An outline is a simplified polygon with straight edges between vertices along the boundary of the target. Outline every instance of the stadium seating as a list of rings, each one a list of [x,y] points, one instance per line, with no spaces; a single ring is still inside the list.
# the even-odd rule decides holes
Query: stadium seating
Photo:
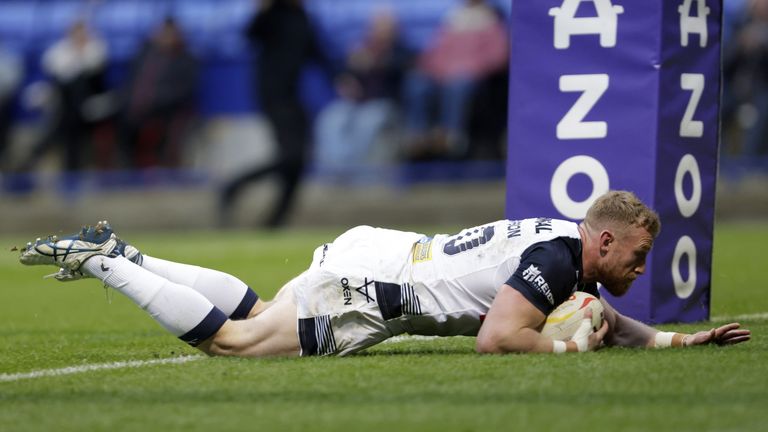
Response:
[[[250,74],[252,57],[247,42],[242,36],[242,30],[255,11],[254,0],[112,0],[100,2],[65,0],[7,0],[0,3],[0,42],[25,55],[27,60],[28,82],[40,78],[39,59],[44,49],[61,36],[77,16],[89,15],[92,24],[108,43],[111,63],[110,76],[115,84],[121,78],[127,63],[137,51],[152,28],[168,15],[174,16],[184,30],[191,48],[203,63],[200,87],[201,112],[206,115],[237,115],[259,108],[251,99]],[[324,43],[326,51],[332,59],[339,59],[363,34],[372,13],[383,8],[391,9],[399,18],[406,42],[417,50],[423,48],[429,41],[445,13],[462,0],[385,0],[379,1],[345,0],[305,0],[305,4]],[[330,84],[317,70],[309,69],[305,77],[303,87],[309,108],[315,112],[334,96]],[[495,4],[505,12],[509,10],[511,1],[495,0]]]

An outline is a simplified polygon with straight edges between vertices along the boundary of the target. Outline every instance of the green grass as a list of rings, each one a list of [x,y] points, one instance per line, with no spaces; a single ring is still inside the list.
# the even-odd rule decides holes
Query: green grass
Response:
[[[742,322],[754,331],[752,342],[728,348],[706,346],[683,350],[652,351],[619,349],[567,356],[540,355],[482,356],[473,353],[473,338],[449,338],[429,341],[415,340],[381,345],[361,355],[346,358],[252,359],[207,358],[182,364],[102,371],[0,383],[0,431],[183,430],[357,430],[484,431],[493,430],[728,431],[765,430],[762,411],[768,404],[768,320],[755,318]],[[0,255],[0,373],[14,373],[87,364],[172,357],[196,352],[174,339],[125,298],[91,281],[64,284],[39,278],[52,269],[21,267],[14,252]],[[122,233],[151,254],[221,269],[241,277],[267,298],[308,264],[314,247],[341,232],[332,230],[279,233],[194,233],[158,236],[127,232]],[[768,243],[768,224],[747,226],[719,225],[716,229],[712,311],[715,317],[768,312],[764,245]],[[709,324],[664,326],[689,331]],[[22,244],[22,238],[5,238],[0,245]]]

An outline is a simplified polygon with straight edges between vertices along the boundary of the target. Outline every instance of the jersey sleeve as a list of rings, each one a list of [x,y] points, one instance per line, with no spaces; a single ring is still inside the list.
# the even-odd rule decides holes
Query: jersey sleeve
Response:
[[[506,283],[517,290],[537,308],[547,315],[558,305],[567,299],[573,291],[577,280],[577,269],[574,263],[574,257],[563,242],[553,240],[532,245],[522,254],[520,264]]]

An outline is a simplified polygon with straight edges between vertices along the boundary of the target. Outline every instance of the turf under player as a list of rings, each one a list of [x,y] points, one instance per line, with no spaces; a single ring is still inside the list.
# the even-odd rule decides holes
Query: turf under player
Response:
[[[171,333],[211,355],[259,356],[278,355],[343,355],[357,352],[398,334],[439,335],[477,335],[477,351],[488,353],[525,352],[571,352],[593,350],[603,344],[640,347],[676,347],[709,343],[732,344],[750,340],[750,332],[734,323],[689,335],[658,331],[619,313],[603,300],[606,321],[599,330],[593,332],[587,318],[570,342],[555,341],[539,334],[548,313],[579,289],[598,295],[597,281],[612,295],[622,295],[645,269],[646,257],[660,229],[659,217],[630,192],[612,191],[597,199],[581,224],[546,218],[499,221],[468,229],[457,234],[433,236],[361,226],[316,249],[310,268],[285,285],[271,302],[261,301],[245,283],[230,275],[210,269],[167,261],[146,255],[119,239],[105,222],[72,237],[39,239],[22,250],[20,261],[26,265],[53,264],[62,268],[56,276],[60,281],[92,276],[129,297]]]

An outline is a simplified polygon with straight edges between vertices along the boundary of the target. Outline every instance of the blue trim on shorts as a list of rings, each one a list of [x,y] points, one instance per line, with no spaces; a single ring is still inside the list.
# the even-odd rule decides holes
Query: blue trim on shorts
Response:
[[[309,356],[318,355],[318,343],[315,331],[315,322],[314,318],[307,318],[305,319],[298,319],[298,331],[300,342],[302,356]]]
[[[228,319],[226,315],[219,309],[214,307],[199,324],[185,334],[178,338],[194,347],[211,337],[221,328]]]
[[[235,320],[239,320],[247,318],[249,313],[256,303],[259,298],[257,294],[248,286],[246,292],[242,300],[238,306],[235,310],[229,317],[230,319]]]
[[[399,317],[403,315],[402,293],[400,284],[375,281],[376,296],[377,302],[384,320],[390,320]]]
[[[312,356],[321,355],[319,356],[334,354],[337,350],[335,338],[329,315],[308,318],[302,318],[298,319],[298,331],[301,350],[301,356]]]

